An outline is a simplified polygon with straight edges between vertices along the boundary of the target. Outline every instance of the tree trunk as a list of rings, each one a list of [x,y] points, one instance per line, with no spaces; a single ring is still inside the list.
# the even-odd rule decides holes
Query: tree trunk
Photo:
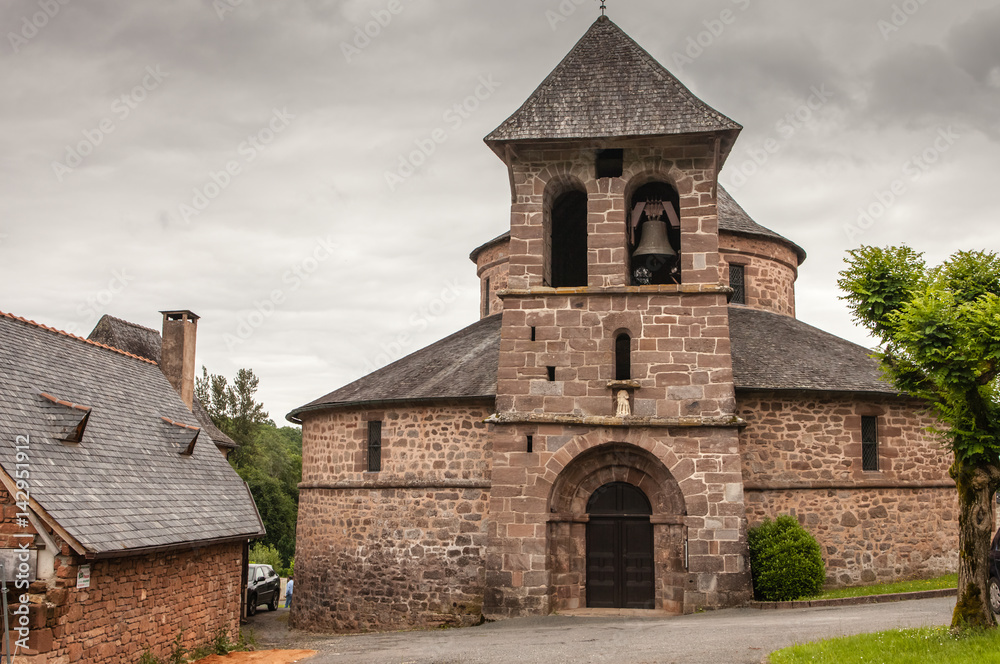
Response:
[[[989,555],[993,526],[993,509],[992,500],[996,485],[997,467],[984,468],[966,465],[956,459],[951,469],[951,475],[956,481],[959,497],[959,544],[958,599],[953,615],[952,627],[961,628],[972,626],[993,627],[997,624],[989,605],[988,589],[989,573]]]

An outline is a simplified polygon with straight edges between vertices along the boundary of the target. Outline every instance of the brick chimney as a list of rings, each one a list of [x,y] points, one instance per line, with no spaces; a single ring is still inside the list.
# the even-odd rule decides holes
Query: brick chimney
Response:
[[[162,340],[160,368],[190,410],[193,406],[196,361],[195,357],[197,322],[200,317],[188,310],[177,310],[175,311],[163,311]]]

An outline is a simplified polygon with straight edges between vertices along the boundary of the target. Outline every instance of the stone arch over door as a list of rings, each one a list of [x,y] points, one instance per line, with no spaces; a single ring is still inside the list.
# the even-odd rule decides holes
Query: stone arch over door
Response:
[[[619,482],[635,486],[649,499],[651,509],[650,521],[653,527],[654,609],[683,613],[683,598],[688,576],[684,566],[685,517],[686,512],[683,494],[675,478],[661,461],[645,449],[626,443],[607,443],[584,451],[566,466],[556,479],[550,493],[547,541],[548,569],[550,573],[550,606],[554,610],[586,607],[588,503],[594,492],[606,485]]]

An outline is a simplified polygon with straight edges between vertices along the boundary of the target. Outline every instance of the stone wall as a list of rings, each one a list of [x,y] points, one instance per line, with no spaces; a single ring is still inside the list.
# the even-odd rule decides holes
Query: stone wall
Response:
[[[797,278],[798,266],[797,256],[793,250],[779,241],[745,237],[722,232],[719,240],[723,266],[723,282],[729,284],[728,264],[741,264],[745,267],[746,299],[745,306],[795,317],[795,296],[794,285]]]
[[[298,628],[321,631],[352,631],[475,623],[481,618],[490,479],[491,449],[484,420],[493,412],[492,402],[458,404],[448,402],[422,406],[404,406],[383,410],[345,409],[306,414],[303,419],[303,481],[301,485],[297,536],[296,593],[291,622]],[[367,421],[382,421],[382,472],[367,473]]]
[[[315,489],[301,492],[297,541],[295,602],[292,611],[292,626],[317,631],[364,631],[448,625],[465,626],[475,624],[481,619],[489,489],[483,486],[449,486],[443,482],[435,486],[406,486],[359,489]]]
[[[748,516],[751,527],[765,518],[792,513],[812,532],[821,545],[830,585],[845,585],[937,575],[957,570],[957,495],[948,474],[950,455],[926,429],[934,421],[918,401],[878,396],[846,396],[799,393],[739,393],[738,412],[749,424],[739,436]],[[863,471],[861,457],[861,416],[878,416],[879,471]]]
[[[88,561],[73,552],[66,542],[46,528],[45,535],[59,549],[50,561],[51,575],[32,582],[26,593],[29,598],[29,651],[22,650],[17,660],[26,664],[75,664],[81,662],[99,662],[103,664],[135,664],[146,649],[165,659],[179,633],[183,647],[192,648],[207,644],[221,628],[233,642],[238,638],[242,585],[243,543],[221,544],[188,550]],[[0,490],[4,518],[0,529],[5,535],[29,531],[13,522],[17,511],[6,491]],[[90,588],[76,589],[77,573],[81,564],[91,566]],[[23,589],[12,589],[10,612],[11,626],[18,624],[14,612]],[[19,637],[13,631],[11,641]]]
[[[506,289],[508,284],[509,240],[508,238],[480,249],[474,256],[477,266],[477,275],[481,281],[481,303],[480,308],[481,318],[501,312],[503,305],[497,293]]]

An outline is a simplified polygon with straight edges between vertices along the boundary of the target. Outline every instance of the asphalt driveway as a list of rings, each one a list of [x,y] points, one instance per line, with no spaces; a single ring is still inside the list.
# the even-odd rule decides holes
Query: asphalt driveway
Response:
[[[320,653],[307,664],[458,664],[593,662],[704,664],[757,664],[771,651],[799,642],[886,629],[948,624],[956,601],[953,597],[868,605],[778,610],[730,609],[687,616],[660,618],[578,617],[554,616],[503,621],[470,628],[346,636],[317,636],[288,628],[288,610],[259,613],[248,626],[253,629],[260,648],[290,647],[315,649]]]

